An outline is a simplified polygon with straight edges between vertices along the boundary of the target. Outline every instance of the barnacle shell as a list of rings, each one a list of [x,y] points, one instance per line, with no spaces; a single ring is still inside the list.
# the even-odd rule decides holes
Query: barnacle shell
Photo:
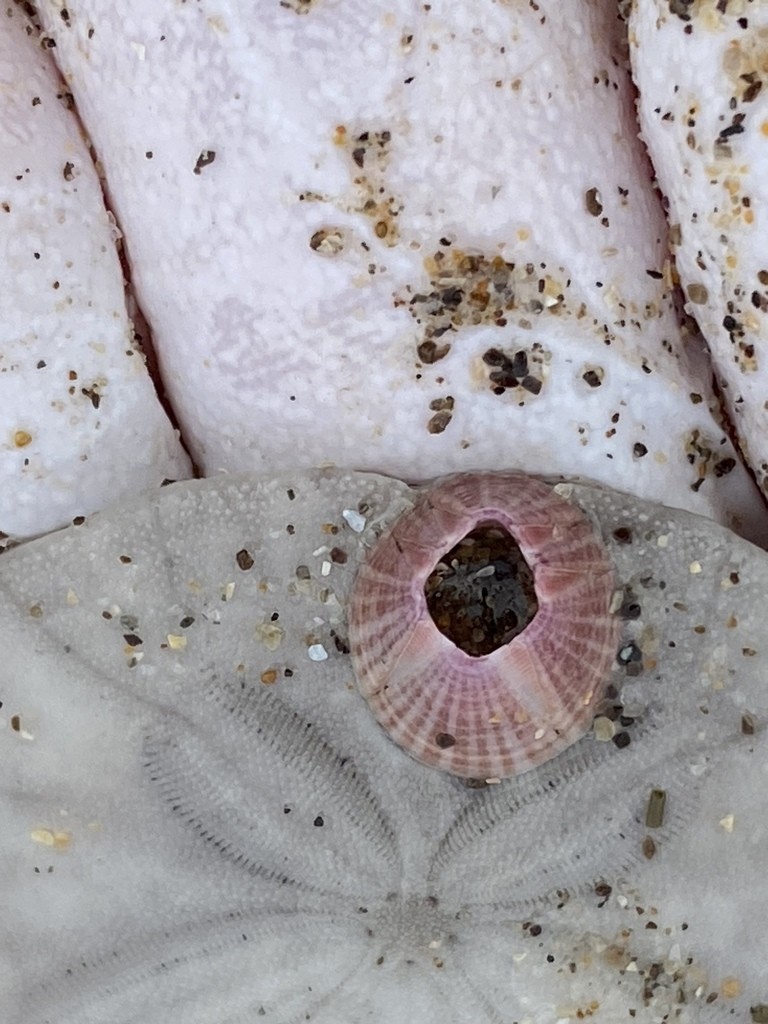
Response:
[[[417,760],[466,778],[507,777],[530,769],[563,751],[586,732],[604,688],[616,650],[618,623],[611,610],[614,581],[612,563],[586,515],[542,481],[517,474],[476,473],[449,477],[432,488],[377,541],[357,575],[348,613],[351,653],[359,687],[383,728]],[[428,610],[423,586],[439,558],[474,528],[487,523],[499,524],[514,538],[533,573],[539,610],[519,635],[489,654],[473,658],[439,631]]]

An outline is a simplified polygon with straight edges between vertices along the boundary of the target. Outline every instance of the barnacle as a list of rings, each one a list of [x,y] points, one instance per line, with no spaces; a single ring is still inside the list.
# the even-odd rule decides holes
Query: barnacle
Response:
[[[614,586],[612,564],[586,515],[546,484],[520,474],[467,474],[436,483],[377,543],[360,569],[349,607],[351,653],[360,688],[388,734],[422,762],[468,778],[505,777],[531,768],[564,750],[587,731],[606,687],[616,652],[618,620],[611,608]],[[477,656],[452,641],[434,622],[425,593],[426,581],[441,557],[475,528],[490,524],[502,528],[513,539],[532,575],[536,607],[529,623],[495,648]]]

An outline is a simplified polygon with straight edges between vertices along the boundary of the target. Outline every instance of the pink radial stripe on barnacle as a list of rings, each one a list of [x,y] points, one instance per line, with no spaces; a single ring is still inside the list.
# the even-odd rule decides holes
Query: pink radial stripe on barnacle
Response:
[[[450,476],[432,487],[373,545],[357,575],[349,605],[349,633],[352,658],[359,688],[387,734],[417,760],[461,777],[473,779],[503,778],[529,770],[562,752],[587,732],[606,685],[618,644],[619,622],[611,610],[614,587],[613,562],[585,514],[544,482],[516,473],[475,473]],[[528,613],[520,629],[479,655],[470,653],[437,627],[424,589],[434,589],[434,570],[457,568],[452,549],[480,527],[506,538],[524,564],[510,575],[533,574]],[[495,574],[499,561],[474,573],[478,578]]]

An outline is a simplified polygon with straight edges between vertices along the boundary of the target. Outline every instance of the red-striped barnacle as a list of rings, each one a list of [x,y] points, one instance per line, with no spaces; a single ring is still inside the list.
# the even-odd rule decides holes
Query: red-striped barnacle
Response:
[[[611,609],[615,581],[610,557],[587,516],[547,484],[520,474],[474,473],[449,477],[430,489],[376,542],[359,571],[349,609],[351,652],[359,687],[386,733],[417,760],[465,778],[503,778],[526,771],[559,754],[588,731],[615,656],[619,624]],[[465,616],[464,630],[435,622],[433,595],[442,588],[431,575],[459,542],[486,527],[508,550],[505,558],[471,560],[469,574],[481,583],[480,606],[498,604],[499,598],[484,586],[501,569],[515,598],[505,601],[492,636],[482,627],[483,609]]]

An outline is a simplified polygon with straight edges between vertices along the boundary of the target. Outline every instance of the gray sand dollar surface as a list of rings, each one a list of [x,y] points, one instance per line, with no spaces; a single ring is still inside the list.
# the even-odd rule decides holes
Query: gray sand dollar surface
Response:
[[[5,554],[0,562],[0,712],[8,722],[0,747],[0,986],[7,1024],[159,1024],[173,1018],[196,1024],[251,1021],[534,1022],[580,1019],[655,1021],[673,1010],[681,1022],[747,1020],[768,1001],[765,976],[768,887],[759,866],[766,839],[766,656],[761,598],[768,590],[768,556],[715,523],[608,490],[560,482],[558,492],[592,518],[615,564],[621,633],[607,694],[589,733],[551,762],[500,783],[472,785],[416,762],[389,739],[356,689],[346,645],[345,605],[360,560],[378,535],[414,502],[417,491],[388,477],[328,470],[269,477],[237,476],[172,485]]]

